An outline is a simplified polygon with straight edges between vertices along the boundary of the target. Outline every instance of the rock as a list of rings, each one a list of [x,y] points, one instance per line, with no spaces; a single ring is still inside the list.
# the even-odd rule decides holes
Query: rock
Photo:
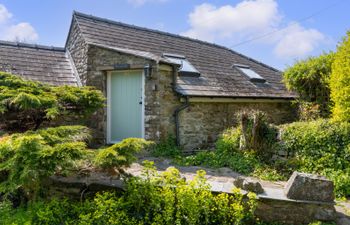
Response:
[[[350,218],[339,218],[341,219],[337,219],[336,224],[339,225],[349,225],[350,223]]]
[[[285,193],[288,198],[298,200],[318,201],[325,202],[334,202],[334,196],[333,192],[334,188],[333,182],[324,177],[311,174],[304,173],[294,172],[288,181],[285,187]]]
[[[237,187],[247,191],[253,192],[257,194],[260,194],[264,192],[264,188],[263,190],[261,183],[257,181],[249,178],[238,177],[238,178],[234,180],[233,184]]]

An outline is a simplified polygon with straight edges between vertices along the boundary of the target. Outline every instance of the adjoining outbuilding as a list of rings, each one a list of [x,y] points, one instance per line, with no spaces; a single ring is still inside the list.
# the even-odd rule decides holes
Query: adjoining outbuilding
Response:
[[[271,122],[278,124],[294,120],[294,112],[290,103],[296,96],[288,91],[282,81],[281,72],[269,66],[224,47],[217,45],[168,33],[130,25],[76,12],[74,12],[65,47],[59,48],[8,42],[0,42],[0,70],[20,75],[27,79],[42,81],[55,85],[83,85],[94,86],[105,94],[107,101],[106,107],[95,115],[90,121],[89,126],[95,130],[96,140],[103,144],[117,142],[128,137],[140,137],[156,141],[171,135],[176,137],[178,144],[187,150],[210,148],[223,130],[236,124],[235,115],[239,110],[254,109],[266,112]]]

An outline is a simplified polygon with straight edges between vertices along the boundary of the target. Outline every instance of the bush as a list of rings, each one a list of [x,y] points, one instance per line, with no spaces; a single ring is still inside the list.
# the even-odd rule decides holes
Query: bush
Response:
[[[350,123],[346,122],[332,122],[328,120],[316,120],[318,121],[306,122],[298,122],[282,126],[282,147],[292,155],[294,155],[294,159],[289,159],[297,161],[298,169],[304,172],[316,173],[327,176],[327,177],[335,182],[335,191],[338,196],[350,195],[350,187],[349,183],[350,169]]]
[[[204,171],[198,171],[197,176],[191,182],[185,182],[180,176],[179,171],[174,168],[169,168],[163,173],[159,175],[149,162],[148,166],[144,173],[144,179],[132,178],[127,182],[126,191],[122,196],[118,196],[114,193],[110,192],[100,193],[92,200],[87,200],[82,203],[65,200],[53,200],[46,202],[39,202],[29,205],[24,212],[26,212],[27,224],[50,224],[54,225],[67,224],[118,224],[122,225],[179,224],[255,224],[253,215],[256,205],[256,198],[255,194],[249,193],[246,197],[242,195],[238,189],[234,190],[232,196],[225,193],[216,195],[211,193],[209,185],[206,182]],[[4,209],[0,208],[0,216],[8,218],[5,221],[9,224],[18,222],[19,215],[12,213],[8,206]]]
[[[124,167],[130,166],[136,159],[135,154],[148,147],[153,144],[153,142],[145,141],[144,139],[136,138],[127,138],[121,142],[113,145],[107,148],[98,150],[98,152],[94,160],[94,164],[98,167],[104,170],[108,170],[110,171],[116,169],[120,169]]]
[[[297,61],[294,65],[287,68],[283,74],[284,81],[286,84],[288,89],[297,92],[303,106],[305,101],[307,104],[311,104],[315,107],[319,107],[319,112],[321,117],[328,117],[330,110],[331,103],[330,100],[330,93],[329,82],[330,76],[332,69],[332,64],[334,60],[334,52],[324,53],[322,55],[315,57],[311,57],[305,60]]]
[[[334,103],[334,106],[332,110],[333,115],[333,119],[350,122],[350,57],[349,59],[350,51],[350,30],[345,38],[344,36],[343,42],[339,44],[337,50],[332,68],[332,72],[330,82],[331,94],[331,98]]]
[[[242,132],[240,127],[236,127],[238,128],[230,128],[224,131],[219,138],[216,143],[216,148],[219,153],[230,153],[239,151],[240,147],[240,140]]]
[[[60,119],[74,116],[79,118],[83,118],[91,114],[104,105],[104,98],[102,93],[90,87],[83,87],[61,86],[57,87],[32,81],[26,81],[17,76],[6,73],[0,72],[0,130],[16,131],[37,130],[44,121],[50,121],[56,119]]]
[[[64,173],[69,171],[74,165],[73,161],[82,158],[86,146],[85,142],[89,136],[87,128],[82,126],[64,126],[62,127],[45,129],[36,131],[30,131],[20,134],[15,134],[5,137],[0,140],[0,172],[6,175],[3,182],[0,183],[0,191],[7,193],[15,192],[19,188],[24,189],[29,196],[35,194],[40,188],[41,182],[46,178],[56,173]]]
[[[155,147],[151,149],[151,154],[156,157],[175,157],[181,155],[181,151],[177,145],[176,144],[176,139],[172,136],[168,136],[168,137],[162,140],[154,146]]]

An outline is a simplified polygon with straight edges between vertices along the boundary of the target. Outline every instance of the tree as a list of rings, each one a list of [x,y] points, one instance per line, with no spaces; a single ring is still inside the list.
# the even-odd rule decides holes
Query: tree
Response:
[[[347,36],[345,36],[342,42],[338,45],[337,50],[332,68],[332,72],[330,82],[331,94],[331,98],[334,103],[334,106],[332,110],[333,117],[335,120],[350,121],[350,31],[348,31]]]
[[[311,109],[317,108],[321,117],[327,117],[330,113],[330,108],[331,104],[330,99],[330,93],[329,82],[330,76],[332,69],[332,64],[334,60],[334,55],[333,51],[328,53],[324,53],[319,56],[315,57],[310,57],[304,60],[297,61],[295,64],[287,68],[283,74],[284,80],[289,90],[297,92],[299,94],[299,98],[301,102],[310,107],[310,102],[312,106]]]
[[[91,114],[104,105],[104,98],[101,92],[90,87],[55,86],[32,81],[26,81],[19,77],[11,74],[0,72],[0,130],[5,130],[10,132],[14,132],[38,129],[43,122],[55,120],[59,118],[61,120],[70,117],[83,118]]]

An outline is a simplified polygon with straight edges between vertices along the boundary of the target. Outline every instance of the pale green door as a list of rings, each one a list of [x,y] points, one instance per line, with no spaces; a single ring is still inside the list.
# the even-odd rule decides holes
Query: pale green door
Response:
[[[109,102],[110,106],[110,120],[109,118],[110,126],[110,135],[109,133],[110,142],[118,142],[126,138],[133,137],[142,138],[143,121],[142,120],[143,109],[142,90],[143,90],[142,73],[141,71],[131,71],[121,72],[111,72],[109,79],[109,89],[110,97]]]

